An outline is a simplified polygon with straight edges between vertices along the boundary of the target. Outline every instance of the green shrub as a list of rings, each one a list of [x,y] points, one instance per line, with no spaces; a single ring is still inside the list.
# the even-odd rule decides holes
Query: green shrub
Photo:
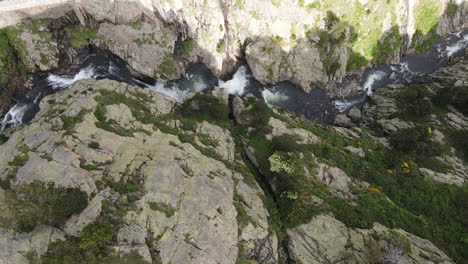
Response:
[[[419,160],[427,158],[431,158],[435,156],[441,155],[445,152],[442,147],[439,143],[431,141],[432,135],[432,129],[428,126],[418,125],[417,127],[398,130],[395,134],[391,136],[390,140],[390,144],[393,148],[406,154],[413,155]]]
[[[308,146],[302,144],[296,143],[302,139],[297,135],[293,134],[282,134],[284,135],[273,137],[272,140],[272,149],[276,151],[291,152],[304,151],[307,147]]]
[[[196,43],[194,39],[186,39],[188,40],[184,40],[181,45],[181,51],[183,56],[187,58],[190,56],[191,52],[195,46]]]
[[[191,131],[196,132],[198,125],[198,124],[195,120],[183,118],[183,119],[180,120],[182,124],[181,127],[183,130],[187,131]]]
[[[0,134],[0,145],[1,145],[7,142],[9,138],[10,137],[5,136],[7,135]]]
[[[74,128],[76,124],[82,122],[85,114],[87,113],[87,110],[83,109],[81,109],[79,113],[76,116],[72,117],[64,115],[61,115],[60,118],[61,119],[63,124],[61,129],[66,131],[66,134],[72,134]]]
[[[411,85],[403,89],[397,97],[397,103],[399,107],[400,111],[400,116],[402,119],[416,121],[425,119],[432,113],[433,109],[432,103],[430,99],[430,95],[426,87],[419,85]]]
[[[188,100],[181,105],[179,109],[180,114],[185,117],[193,118],[197,120],[204,120],[213,122],[217,123],[222,122],[226,122],[228,118],[229,112],[228,106],[222,102],[219,98],[204,94],[199,93],[192,98]]]
[[[449,13],[449,16],[453,18],[453,16],[454,18],[456,14],[458,10],[458,8],[459,8],[457,4],[452,3],[448,3],[447,6],[446,11],[448,15]]]
[[[99,149],[100,147],[99,143],[94,141],[93,141],[89,143],[88,146],[90,148],[95,149]]]
[[[115,234],[113,227],[105,223],[95,222],[86,226],[78,235],[80,239],[79,247],[84,250],[87,254],[91,253],[97,256],[103,255],[106,251],[110,243],[114,238]]]
[[[111,188],[117,192],[121,194],[124,194],[131,193],[139,191],[140,188],[137,185],[128,183],[120,182],[108,181],[107,183],[109,186]]]
[[[11,162],[7,163],[11,166],[20,167],[24,166],[29,159],[29,156],[26,154],[24,153],[14,157],[14,158]]]
[[[449,141],[453,147],[454,147],[461,158],[466,162],[468,162],[468,131],[458,130],[453,130],[448,133],[448,137]]]
[[[163,212],[168,218],[172,217],[175,213],[176,212],[175,208],[171,207],[171,206],[164,203],[162,203],[150,202],[149,205],[152,210]]]
[[[117,257],[110,246],[115,239],[115,230],[111,225],[99,222],[93,222],[85,227],[78,235],[78,237],[66,237],[66,241],[56,241],[49,244],[47,252],[41,257],[41,263],[44,264],[148,264],[138,252],[134,251]]]
[[[41,258],[42,264],[82,264],[87,263],[92,264],[96,263],[94,258],[86,255],[80,247],[76,239],[70,238],[69,240],[63,241],[58,240],[49,244],[48,250]]]
[[[203,133],[198,133],[197,136],[200,142],[205,145],[208,146],[214,147],[215,148],[219,146],[219,144],[217,140],[213,139],[210,135]]]
[[[61,227],[72,214],[79,213],[86,208],[88,203],[87,198],[87,194],[78,189],[74,188],[55,187],[53,183],[46,184],[37,181],[27,184],[14,186],[13,189],[6,191],[6,205],[13,219],[13,227],[16,231],[23,232],[28,232],[34,229],[37,224],[46,224],[58,227]]]
[[[91,163],[87,163],[85,159],[81,158],[79,158],[80,163],[80,167],[83,169],[90,171],[95,170],[97,169],[97,165]]]
[[[267,133],[270,129],[268,122],[273,115],[273,111],[271,109],[267,104],[262,101],[255,99],[251,98],[247,100],[247,110],[241,113],[241,118],[247,121],[248,126],[252,126],[257,129],[257,132],[262,133]]]
[[[445,87],[440,89],[435,96],[432,97],[432,102],[437,106],[445,109],[448,105],[452,105],[459,111],[465,115],[468,115],[468,87]]]
[[[368,62],[366,58],[360,54],[352,51],[350,51],[350,55],[348,60],[346,70],[349,71],[357,70],[365,66]]]

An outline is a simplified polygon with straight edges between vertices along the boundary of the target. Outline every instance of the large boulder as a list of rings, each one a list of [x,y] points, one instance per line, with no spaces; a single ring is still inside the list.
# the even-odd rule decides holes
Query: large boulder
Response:
[[[389,248],[391,248],[400,255],[404,262],[412,264],[425,263],[431,264],[440,263],[448,264],[454,262],[443,252],[435,247],[430,241],[423,239],[399,229],[390,229],[375,222],[373,228],[368,230],[362,229],[351,229],[341,222],[337,220],[331,215],[321,214],[313,218],[310,222],[288,230],[287,234],[290,242],[288,247],[291,258],[297,263],[317,264],[326,263],[345,263],[354,264],[367,263],[377,261],[382,261],[389,255]]]

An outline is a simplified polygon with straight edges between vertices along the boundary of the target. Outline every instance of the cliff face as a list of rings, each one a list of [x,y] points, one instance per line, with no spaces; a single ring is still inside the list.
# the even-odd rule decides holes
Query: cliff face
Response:
[[[41,104],[41,110],[30,124],[9,130],[1,137],[0,154],[0,260],[4,263],[109,263],[421,263],[466,263],[466,253],[466,183],[468,179],[466,146],[468,125],[467,114],[467,60],[463,59],[454,65],[421,79],[413,86],[393,85],[380,90],[362,112],[356,109],[337,119],[338,126],[323,126],[270,107],[252,97],[230,99],[223,89],[196,95],[182,104],[150,91],[109,80],[81,80],[68,89],[45,98]]]
[[[108,49],[122,58],[137,72],[155,78],[176,79],[183,71],[188,62],[204,62],[217,77],[232,71],[238,59],[246,58],[256,79],[263,83],[273,83],[285,80],[291,81],[308,92],[317,84],[323,84],[329,81],[340,81],[347,72],[360,69],[365,65],[389,62],[397,63],[402,55],[423,50],[439,37],[466,27],[468,5],[467,1],[403,0],[379,1],[312,1],[304,0],[292,1],[270,0],[248,1],[243,0],[171,1],[99,1],[91,0],[69,1],[13,1],[1,1],[0,27],[13,26],[25,19],[45,18],[49,19],[68,18],[60,20],[69,30],[64,34],[64,26],[45,20],[33,22],[32,28],[27,21],[21,32],[13,29],[9,43],[12,48],[18,51],[19,58],[29,71],[56,68],[58,59],[56,47],[72,56],[70,49],[76,49],[89,43]],[[71,43],[63,42],[64,35],[77,39]]]

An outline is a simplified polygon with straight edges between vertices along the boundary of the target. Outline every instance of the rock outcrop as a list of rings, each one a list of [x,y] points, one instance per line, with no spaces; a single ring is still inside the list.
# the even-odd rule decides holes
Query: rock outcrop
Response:
[[[10,263],[24,259],[26,253],[31,252],[39,256],[45,253],[49,241],[64,240],[63,232],[76,237],[84,227],[102,217],[102,203],[110,201],[117,204],[130,197],[111,188],[102,189],[103,182],[137,182],[142,193],[134,203],[133,209],[125,211],[114,248],[119,255],[136,251],[147,261],[155,261],[153,252],[156,248],[158,260],[164,263],[235,263],[238,256],[238,246],[242,245],[246,255],[256,258],[263,263],[276,263],[278,246],[276,236],[268,231],[268,214],[260,197],[265,195],[255,182],[244,183],[246,175],[226,166],[232,162],[245,166],[236,158],[233,138],[228,131],[207,122],[197,123],[196,135],[210,136],[214,146],[205,146],[206,142],[201,140],[193,145],[182,141],[175,135],[167,134],[141,119],[134,104],[144,103],[146,112],[155,117],[170,113],[175,106],[175,102],[161,95],[122,83],[106,80],[97,81],[83,80],[68,89],[45,99],[34,123],[14,133],[6,143],[0,146],[2,179],[13,170],[17,173],[12,180],[13,186],[36,181],[53,182],[60,186],[78,188],[95,197],[81,214],[72,216],[61,231],[51,227],[43,227],[37,236],[37,231],[19,236],[12,231],[3,230],[0,258]],[[22,152],[29,158],[20,168],[12,167],[11,161]],[[199,150],[212,147],[220,157],[220,161],[210,157]],[[238,210],[245,207],[246,214],[243,222],[238,223]],[[108,101],[125,95],[125,100],[113,103]],[[36,240],[43,244],[36,248]]]
[[[390,229],[375,222],[371,230],[354,229],[350,229],[332,216],[323,214],[314,217],[310,223],[302,225],[288,231],[288,236],[291,243],[289,245],[289,251],[293,258],[298,263],[356,263],[367,263],[370,257],[376,257],[380,254],[389,254],[389,252],[378,247],[396,247],[402,256],[404,263],[442,263],[446,264],[453,263],[447,255],[436,248],[430,241],[419,238],[400,229]]]

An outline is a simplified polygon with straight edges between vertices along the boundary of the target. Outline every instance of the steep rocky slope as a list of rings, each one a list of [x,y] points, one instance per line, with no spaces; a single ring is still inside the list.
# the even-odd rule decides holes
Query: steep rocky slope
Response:
[[[68,89],[47,97],[41,102],[41,110],[30,124],[8,130],[0,138],[0,208],[0,259],[2,263],[192,263],[404,263],[466,263],[467,152],[467,61],[465,57],[454,65],[421,79],[412,86],[390,86],[378,91],[361,113],[357,108],[337,118],[337,126],[320,125],[268,106],[251,96],[230,98],[223,89],[194,95],[182,105],[151,91],[108,80],[81,80]]]

